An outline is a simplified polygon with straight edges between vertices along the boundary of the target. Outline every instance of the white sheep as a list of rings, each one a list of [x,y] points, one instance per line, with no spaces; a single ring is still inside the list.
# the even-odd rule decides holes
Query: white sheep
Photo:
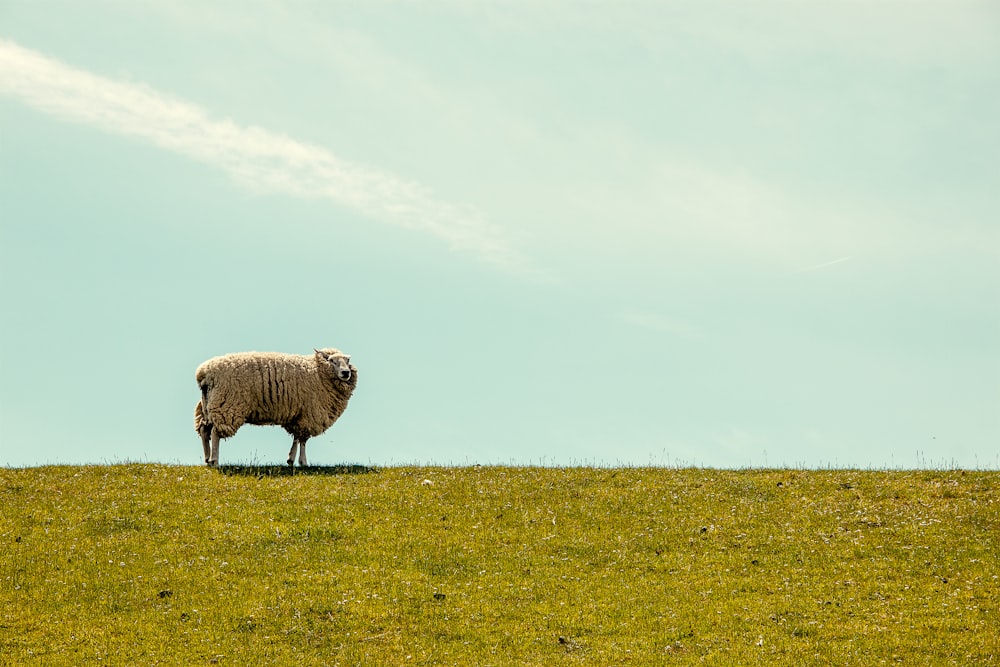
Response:
[[[313,356],[252,352],[230,354],[210,359],[197,368],[195,377],[203,395],[195,407],[194,420],[195,429],[201,436],[206,464],[218,466],[220,438],[230,438],[245,423],[259,425],[279,425],[294,438],[286,464],[294,465],[297,448],[299,465],[306,466],[306,441],[325,432],[343,413],[357,384],[357,370],[350,362],[350,357],[337,349],[326,348],[314,351]]]

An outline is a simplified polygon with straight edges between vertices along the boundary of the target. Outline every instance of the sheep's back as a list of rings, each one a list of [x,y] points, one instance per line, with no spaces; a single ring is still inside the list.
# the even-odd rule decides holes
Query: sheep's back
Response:
[[[319,377],[313,358],[279,353],[237,353],[214,358],[203,363],[196,371],[196,380],[213,396],[223,397],[227,403],[239,402],[244,406],[248,423],[282,424],[297,417],[311,394],[318,388]]]

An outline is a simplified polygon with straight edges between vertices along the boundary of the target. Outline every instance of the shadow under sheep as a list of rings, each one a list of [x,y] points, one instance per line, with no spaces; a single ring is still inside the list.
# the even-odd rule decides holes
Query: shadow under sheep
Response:
[[[220,473],[229,476],[240,476],[260,478],[267,477],[282,477],[299,475],[328,476],[357,475],[378,473],[378,468],[357,464],[346,464],[344,465],[295,467],[284,465],[221,465],[217,468]]]

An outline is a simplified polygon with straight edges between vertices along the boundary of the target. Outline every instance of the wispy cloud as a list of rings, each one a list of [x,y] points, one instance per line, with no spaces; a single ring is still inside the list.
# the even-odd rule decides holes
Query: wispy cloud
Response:
[[[197,105],[167,95],[141,83],[116,81],[80,70],[6,40],[0,40],[0,93],[7,94],[40,111],[110,133],[131,137],[221,169],[244,185],[257,191],[298,197],[326,199],[351,208],[371,218],[438,237],[455,249],[507,269],[524,270],[522,262],[510,247],[500,230],[472,208],[440,200],[423,187],[380,171],[346,161],[319,146],[307,144],[276,132],[213,117]]]

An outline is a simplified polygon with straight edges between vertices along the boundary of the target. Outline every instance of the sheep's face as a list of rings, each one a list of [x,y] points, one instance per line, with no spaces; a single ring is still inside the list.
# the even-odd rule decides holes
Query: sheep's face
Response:
[[[323,350],[315,350],[317,362],[322,365],[326,366],[331,374],[339,380],[347,382],[351,380],[354,369],[350,364],[350,356],[334,349],[325,349]]]

